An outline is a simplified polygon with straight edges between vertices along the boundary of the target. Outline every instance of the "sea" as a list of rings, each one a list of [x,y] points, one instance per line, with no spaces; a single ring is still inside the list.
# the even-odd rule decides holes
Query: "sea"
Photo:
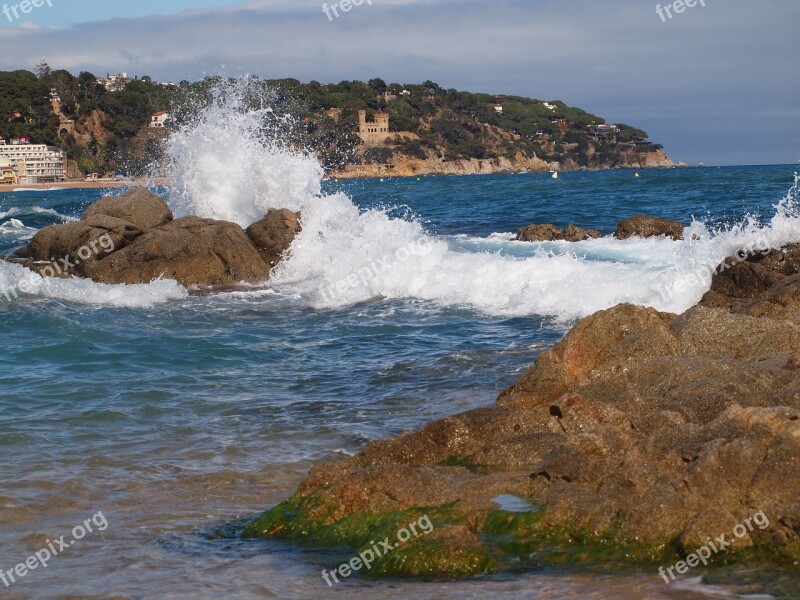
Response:
[[[293,494],[313,464],[347,459],[372,441],[415,430],[435,419],[490,404],[579,319],[624,301],[678,313],[694,305],[709,288],[712,271],[725,256],[800,242],[797,165],[560,173],[404,178],[345,181],[328,180],[313,157],[258,135],[257,115],[236,112],[222,119],[219,106],[173,136],[169,149],[173,170],[170,188],[156,188],[178,215],[195,214],[250,225],[273,206],[301,211],[303,229],[268,283],[208,294],[164,279],[146,285],[112,286],[74,279],[45,280],[14,264],[0,263],[0,571],[0,599],[406,598],[475,600],[484,598],[593,599],[798,598],[800,579],[790,572],[736,567],[694,572],[667,586],[653,568],[528,568],[457,581],[350,578],[331,588],[320,573],[341,563],[341,551],[280,540],[243,540],[240,534],[247,521]],[[0,191],[0,255],[25,245],[39,228],[78,219],[90,204],[119,190]],[[682,242],[662,238],[619,240],[612,237],[617,222],[638,213],[681,220],[687,228]],[[515,230],[530,223],[574,224],[599,229],[606,237],[583,242],[515,242]],[[14,567],[46,549],[51,559],[19,575]]]

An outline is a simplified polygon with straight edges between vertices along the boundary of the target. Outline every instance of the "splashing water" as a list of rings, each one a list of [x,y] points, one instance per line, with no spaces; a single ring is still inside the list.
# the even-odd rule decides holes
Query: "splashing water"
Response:
[[[323,195],[321,191],[322,168],[309,152],[291,152],[263,126],[265,117],[275,117],[267,101],[254,110],[246,110],[241,85],[222,89],[213,103],[171,140],[169,151],[175,174],[175,185],[171,198],[177,212],[231,220],[245,226],[262,217],[269,207],[303,211],[303,230],[274,274],[269,286],[279,294],[294,297],[318,309],[345,306],[378,298],[402,298],[431,301],[443,306],[470,308],[493,315],[545,315],[568,321],[626,301],[677,313],[697,302],[708,287],[714,270],[725,258],[743,249],[751,253],[800,241],[800,222],[797,211],[799,177],[766,227],[751,218],[727,230],[713,230],[697,220],[686,231],[685,240],[651,239],[617,240],[609,237],[574,244],[556,243],[537,245],[510,241],[511,234],[496,234],[488,238],[468,240],[429,236],[418,222],[392,218],[380,210],[360,210],[345,194]]]
[[[261,98],[261,105],[253,109],[250,99],[253,83],[248,77],[234,84],[224,84],[214,90],[212,102],[170,138],[167,149],[171,171],[170,202],[179,217],[188,214],[231,221],[245,227],[262,218],[269,208],[304,209],[310,200],[319,196],[323,170],[313,156],[306,152],[289,150],[278,135],[283,121],[290,120],[290,116],[277,116],[269,104],[270,97]]]

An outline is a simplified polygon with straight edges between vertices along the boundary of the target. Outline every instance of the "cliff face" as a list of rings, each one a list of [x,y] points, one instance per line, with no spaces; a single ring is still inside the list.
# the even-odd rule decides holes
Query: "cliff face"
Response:
[[[541,159],[518,156],[512,161],[504,157],[493,159],[464,159],[452,161],[448,161],[436,158],[421,159],[407,159],[401,158],[389,164],[348,165],[345,169],[334,171],[331,176],[338,178],[407,177],[433,175],[469,175],[524,172],[547,172],[558,167],[557,163],[549,163]]]
[[[342,169],[331,171],[331,177],[342,179],[400,177],[439,175],[468,175],[517,173],[521,172],[540,173],[551,171],[575,171],[588,169],[572,159],[548,162],[537,157],[530,158],[518,154],[513,160],[503,157],[491,159],[464,159],[449,161],[438,158],[417,159],[398,157],[388,164],[349,165]],[[664,151],[659,149],[649,152],[621,151],[613,160],[601,162],[591,169],[627,169],[670,168],[681,165],[674,163]]]

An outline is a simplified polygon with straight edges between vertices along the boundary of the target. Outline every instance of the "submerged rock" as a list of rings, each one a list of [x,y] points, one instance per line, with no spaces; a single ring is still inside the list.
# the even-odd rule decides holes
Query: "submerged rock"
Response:
[[[673,220],[641,215],[636,215],[618,223],[615,235],[617,239],[627,239],[633,237],[640,237],[644,238],[655,237],[664,235],[670,237],[675,240],[679,240],[683,239],[683,234],[684,226],[679,222]]]
[[[800,558],[800,314],[800,274],[791,249],[757,262],[776,266],[782,277],[760,291],[746,287],[747,304],[731,310],[698,305],[679,316],[633,305],[621,305],[584,318],[513,386],[502,393],[496,405],[435,421],[420,431],[372,443],[352,460],[316,465],[294,496],[250,523],[245,535],[299,538],[322,545],[368,548],[371,539],[390,537],[412,517],[428,514],[436,533],[403,543],[375,563],[372,573],[423,576],[463,576],[532,564],[606,564],[611,561],[671,564],[697,548],[751,520],[737,542],[713,560],[769,561],[795,565]],[[527,512],[504,511],[496,499],[510,493],[535,507]]]
[[[551,224],[534,224],[519,229],[515,240],[530,242],[555,241],[563,241],[576,242],[588,239],[595,239],[603,237],[603,234],[595,230],[582,228],[570,224],[565,229],[561,229]]]
[[[271,210],[265,218],[252,226],[246,233],[238,224],[190,216],[174,220],[172,212],[163,200],[149,191],[136,189],[117,197],[104,198],[88,208],[80,221],[48,226],[36,233],[28,245],[14,254],[13,259],[45,276],[54,277],[84,277],[106,284],[133,284],[148,283],[160,278],[174,279],[185,286],[233,286],[239,283],[262,283],[268,279],[270,271],[289,247],[300,228],[298,212]]]

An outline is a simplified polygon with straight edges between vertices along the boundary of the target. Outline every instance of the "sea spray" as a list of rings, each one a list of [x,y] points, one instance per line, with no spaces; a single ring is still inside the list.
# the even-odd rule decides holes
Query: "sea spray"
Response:
[[[439,306],[464,308],[495,316],[543,315],[567,322],[626,301],[679,313],[696,303],[709,288],[712,271],[727,257],[746,247],[763,251],[800,240],[800,222],[796,211],[798,182],[777,208],[772,221],[764,226],[751,217],[726,230],[716,230],[697,220],[686,229],[683,242],[664,238],[617,240],[610,237],[576,243],[525,244],[495,235],[475,241],[476,251],[456,236],[430,236],[418,221],[393,218],[384,210],[361,210],[343,192],[325,196],[320,189],[324,172],[312,154],[275,138],[276,130],[264,124],[291,118],[278,115],[266,97],[262,102],[243,102],[245,85],[225,86],[211,104],[174,136],[168,148],[175,178],[171,201],[176,212],[231,220],[245,226],[262,217],[269,207],[301,210],[303,230],[273,274],[269,286],[274,293],[320,309],[341,307],[382,298],[429,302]],[[413,246],[427,250],[409,260],[395,260],[399,253]]]
[[[289,114],[278,115],[269,103],[271,99],[267,90],[261,100],[252,98],[258,82],[250,77],[233,83],[225,82],[212,91],[212,101],[199,109],[168,141],[167,150],[171,180],[170,189],[170,203],[178,216],[191,215],[231,221],[245,227],[262,218],[269,208],[304,209],[311,200],[319,197],[323,170],[314,157],[302,148],[289,148],[280,135],[288,129],[285,124],[295,118]]]

